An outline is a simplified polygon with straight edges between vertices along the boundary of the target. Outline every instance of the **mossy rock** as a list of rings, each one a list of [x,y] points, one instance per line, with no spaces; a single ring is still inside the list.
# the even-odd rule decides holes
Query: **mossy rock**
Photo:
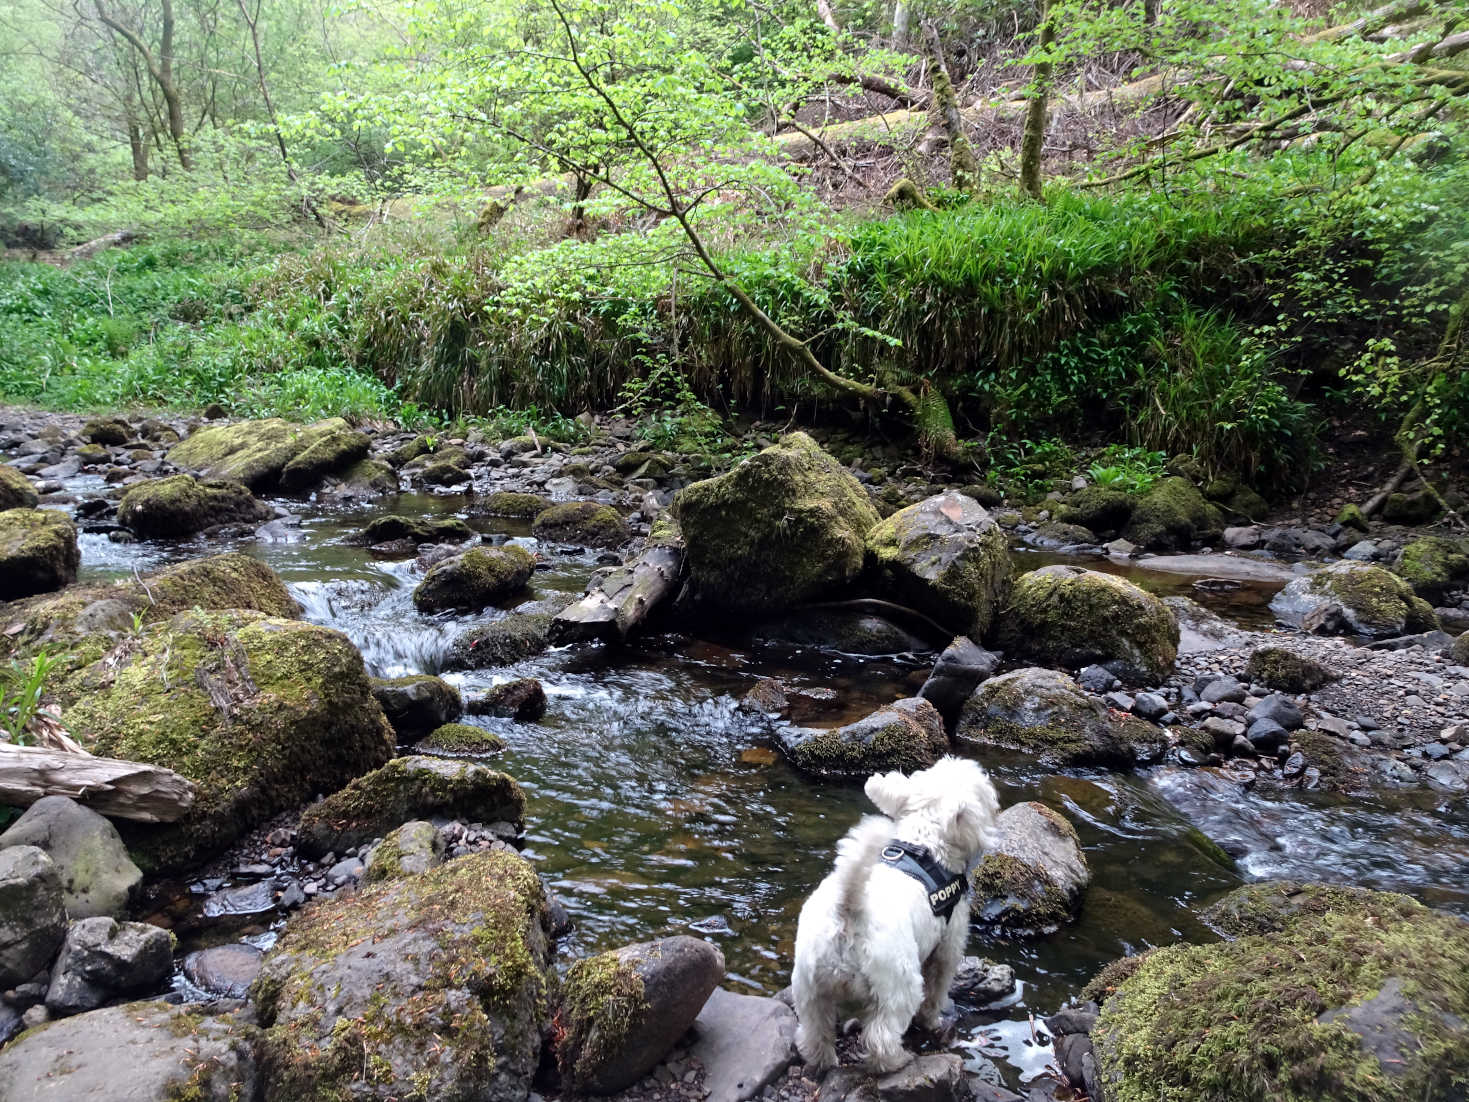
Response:
[[[1451,648],[1451,658],[1457,664],[1463,666],[1469,666],[1469,630],[1455,638]]]
[[[995,637],[1000,648],[1014,656],[1075,669],[1094,664],[1104,665],[1122,680],[1135,684],[1159,684],[1172,673],[1181,634],[1176,615],[1163,601],[1119,576],[1066,565],[1052,565],[1022,575],[1015,581],[1006,610],[998,620]]]
[[[1200,540],[1216,534],[1221,531],[1216,512],[1212,512],[1203,496],[1193,482],[1181,477],[1168,477],[1160,480],[1136,500],[1132,515],[1122,533],[1125,538],[1141,547],[1153,550],[1183,550]]]
[[[328,476],[351,468],[366,458],[371,440],[363,433],[346,428],[333,428],[318,433],[311,442],[288,462],[281,470],[280,486],[287,491],[303,491],[315,486]]]
[[[499,735],[487,729],[462,723],[447,723],[433,731],[416,746],[420,753],[460,754],[478,757],[496,755],[505,749],[505,742]]]
[[[866,548],[881,590],[892,595],[894,600],[917,608],[954,632],[981,637],[1010,592],[1012,571],[1007,538],[988,512],[973,499],[952,491],[911,505],[878,522],[866,535]]]
[[[1064,523],[1079,525],[1099,535],[1113,535],[1124,529],[1131,517],[1138,499],[1122,491],[1098,486],[1089,486],[1069,494],[1056,511],[1056,519]]]
[[[625,521],[617,511],[608,506],[582,501],[553,505],[536,515],[532,524],[532,535],[541,540],[592,547],[617,547],[628,541],[630,532]]]
[[[300,480],[311,470],[323,475],[348,466],[366,454],[366,448],[344,447],[344,442],[358,436],[342,418],[333,418],[306,426],[276,418],[202,427],[169,451],[168,460],[177,466],[211,478],[235,479],[258,493],[282,487],[285,468],[310,452],[311,458],[291,476],[292,487],[299,489],[308,485]],[[330,468],[325,461],[329,455],[346,457],[339,468]],[[312,447],[323,442],[322,449],[312,453]]]
[[[13,508],[0,512],[0,600],[10,601],[56,590],[75,581],[80,559],[76,528],[66,514],[50,509]]]
[[[684,935],[623,947],[575,962],[567,972],[555,1017],[563,1030],[555,1052],[563,1083],[578,1094],[612,1094],[632,1086],[650,1072],[689,1028],[724,975],[724,955],[708,942]]]
[[[1318,660],[1296,653],[1282,647],[1267,646],[1258,648],[1250,653],[1245,672],[1248,679],[1280,692],[1299,694],[1314,692],[1337,679],[1337,675]]]
[[[364,882],[373,883],[421,874],[443,863],[445,858],[445,843],[442,836],[432,823],[422,820],[415,820],[406,823],[393,830],[370,852],[363,875]]]
[[[370,546],[403,540],[416,544],[433,543],[455,543],[473,539],[475,534],[468,524],[456,517],[424,518],[389,515],[375,518],[364,528],[359,541]]]
[[[612,466],[618,473],[628,478],[644,477],[659,478],[667,473],[671,465],[666,457],[657,453],[641,451],[630,451],[618,455],[612,462]]]
[[[931,766],[950,749],[941,714],[925,699],[905,698],[879,709],[857,721],[832,729],[783,728],[778,735],[782,748],[793,764],[804,771],[821,776],[864,776],[893,769],[910,772]]]
[[[305,809],[298,828],[298,845],[302,853],[315,857],[344,850],[385,834],[406,821],[438,815],[484,823],[510,822],[518,829],[524,825],[525,795],[510,776],[470,762],[423,756],[396,758]]]
[[[414,674],[391,679],[371,678],[371,690],[396,734],[404,742],[414,741],[460,717],[464,711],[463,700],[457,688],[437,676],[425,674]]]
[[[514,853],[493,851],[457,859],[418,875],[367,886],[356,895],[308,907],[294,917],[265,961],[250,994],[266,1032],[262,1065],[266,1098],[414,1102],[467,1102],[526,1098],[538,1063],[549,998],[550,920],[544,890],[532,866]]]
[[[486,496],[481,505],[481,510],[485,515],[518,519],[532,520],[551,506],[551,501],[537,494],[508,491],[497,491]]]
[[[467,469],[459,464],[446,461],[438,461],[423,467],[417,473],[417,478],[421,484],[429,486],[451,486],[458,485],[471,481],[471,476]]]
[[[1373,898],[1285,920],[1278,929],[1214,945],[1178,945],[1152,950],[1127,968],[1114,969],[1101,989],[1107,995],[1091,1037],[1111,1102],[1383,1102],[1409,1098],[1441,1102],[1462,1099],[1469,1082],[1469,924],[1396,895],[1371,892]]]
[[[199,481],[186,473],[136,484],[125,491],[118,505],[118,522],[143,539],[187,538],[215,525],[232,524],[256,525],[272,518],[275,512],[240,482],[225,479]]]
[[[1027,802],[1009,806],[997,817],[992,844],[970,878],[972,891],[971,920],[1011,936],[1031,936],[1053,932],[1075,917],[1091,875],[1075,829],[1064,816],[1040,802]]]
[[[1344,740],[1324,731],[1304,729],[1291,733],[1291,750],[1302,753],[1308,768],[1317,770],[1319,788],[1346,794],[1364,793],[1370,789],[1373,772],[1367,756]]]
[[[499,620],[472,628],[456,639],[444,661],[444,669],[448,671],[494,668],[513,664],[542,653],[549,645],[549,632],[553,616],[542,613],[516,613]]]
[[[1434,630],[1439,625],[1430,605],[1415,594],[1407,582],[1393,573],[1375,565],[1343,560],[1287,584],[1272,600],[1269,606],[1278,619],[1308,632],[1351,634],[1373,638],[1383,638]]]
[[[1469,578],[1469,542],[1435,536],[1417,538],[1404,546],[1396,558],[1392,571],[1407,582],[1417,595],[1433,603],[1441,602],[1453,589],[1462,587]]]
[[[674,499],[673,510],[684,534],[688,601],[726,613],[770,614],[831,595],[858,579],[864,564],[866,535],[878,522],[877,514],[857,480],[803,432],[783,436],[779,443],[747,459],[726,474],[688,486]]]
[[[94,466],[109,463],[112,457],[112,453],[107,447],[96,444],[85,444],[76,448],[73,454],[84,466]]]
[[[343,490],[362,495],[379,495],[396,493],[400,488],[398,476],[392,466],[379,460],[363,458],[344,470],[337,476],[342,486]]]
[[[431,453],[434,449],[428,437],[424,435],[419,435],[395,448],[383,458],[394,468],[401,467],[422,456]]]
[[[273,570],[258,560],[238,551],[186,561],[144,579],[131,578],[112,584],[74,586],[57,595],[33,598],[13,604],[0,637],[0,657],[29,655],[44,647],[60,655],[61,664],[54,675],[59,678],[94,662],[145,625],[156,624],[188,609],[244,609],[284,618],[297,617],[302,610]]]
[[[1166,742],[1160,730],[1148,722],[1128,716],[1113,717],[1099,702],[1085,694],[1068,674],[1041,668],[1025,668],[982,682],[962,707],[953,737],[961,743],[977,748],[998,748],[1026,754],[1044,766],[1099,765],[1125,768],[1160,757]]]
[[[130,424],[121,418],[109,417],[92,418],[85,422],[78,434],[81,439],[95,445],[106,446],[120,446],[133,439],[134,433]]]
[[[534,558],[518,544],[500,547],[477,547],[434,564],[413,592],[413,603],[420,612],[435,613],[448,610],[475,611],[524,593],[534,569]]]
[[[1348,503],[1339,511],[1334,522],[1345,528],[1351,528],[1365,534],[1369,531],[1369,525],[1367,520],[1363,515],[1359,506],[1353,503]]]
[[[1199,916],[1203,922],[1226,939],[1283,932],[1301,918],[1318,917],[1328,913],[1370,915],[1381,912],[1384,906],[1397,914],[1402,907],[1411,911],[1418,906],[1410,897],[1352,886],[1288,880],[1270,880],[1245,885],[1231,891],[1207,907]]]
[[[1389,495],[1382,507],[1382,519],[1390,523],[1409,525],[1427,524],[1438,517],[1442,508],[1437,498],[1425,489],[1411,494],[1395,493]]]
[[[96,663],[68,677],[56,690],[64,702],[60,719],[91,753],[169,767],[197,784],[196,802],[180,821],[168,824],[124,824],[121,832],[135,860],[146,873],[176,870],[213,855],[262,821],[299,806],[321,790],[333,790],[391,758],[393,733],[373,696],[360,654],[344,635],[324,627],[242,611],[190,612],[148,628]]]
[[[0,512],[21,508],[29,509],[35,507],[39,501],[39,495],[29,479],[13,467],[0,463]]]

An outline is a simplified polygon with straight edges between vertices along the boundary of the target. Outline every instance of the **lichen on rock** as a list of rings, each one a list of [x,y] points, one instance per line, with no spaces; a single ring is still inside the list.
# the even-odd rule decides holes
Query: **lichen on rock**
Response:
[[[1343,560],[1287,584],[1272,600],[1269,607],[1280,620],[1308,632],[1355,634],[1371,638],[1382,638],[1432,630],[1438,625],[1431,606],[1415,594],[1409,584],[1397,575],[1376,565]]]

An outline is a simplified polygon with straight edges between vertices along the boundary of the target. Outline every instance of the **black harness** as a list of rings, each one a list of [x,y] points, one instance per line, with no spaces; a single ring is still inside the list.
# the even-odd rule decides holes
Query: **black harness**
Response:
[[[957,905],[967,892],[967,878],[962,874],[956,874],[935,860],[924,847],[892,838],[880,853],[881,861],[919,882],[925,889],[932,912],[945,920],[949,919]]]

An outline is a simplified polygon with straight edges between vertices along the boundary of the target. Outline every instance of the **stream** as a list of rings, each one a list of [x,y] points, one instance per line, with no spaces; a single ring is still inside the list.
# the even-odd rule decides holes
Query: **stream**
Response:
[[[576,920],[561,959],[676,932],[708,936],[725,952],[731,989],[771,995],[788,983],[796,918],[805,896],[830,868],[835,842],[868,808],[859,785],[810,781],[771,755],[741,755],[769,742],[763,720],[736,710],[737,699],[760,677],[779,677],[792,691],[815,690],[806,723],[840,724],[916,688],[932,657],[858,659],[737,639],[680,636],[650,636],[628,646],[557,649],[509,668],[446,675],[466,693],[518,676],[539,678],[550,700],[544,720],[528,724],[482,717],[464,720],[497,730],[509,747],[493,761],[521,781],[528,798],[525,851]],[[970,952],[1012,965],[1021,984],[1015,997],[961,1022],[963,1043],[1002,1062],[1007,1080],[1024,1082],[1043,1070],[1050,1049],[1032,1041],[1026,1015],[1052,1013],[1107,961],[1153,946],[1214,937],[1194,916],[1208,901],[1246,880],[1283,876],[1341,881],[1408,892],[1434,905],[1469,915],[1469,821],[1448,814],[1424,791],[1351,800],[1317,793],[1246,793],[1210,771],[1164,767],[1132,774],[1080,771],[1057,774],[999,756],[987,761],[1005,802],[1038,798],[1065,812],[1077,827],[1094,876],[1079,921],[1049,938],[1005,944],[972,933]],[[419,574],[412,561],[381,561],[349,541],[383,506],[346,508],[289,502],[303,519],[274,542],[255,540],[232,545],[260,557],[284,578],[312,621],[341,630],[358,646],[376,676],[435,671],[453,638],[476,618],[422,617],[409,600]],[[1025,553],[1022,569],[1065,560],[1118,571],[1162,594],[1186,592],[1242,627],[1269,627],[1268,598],[1277,586],[1256,581],[1224,594],[1191,590],[1191,577],[1095,560]],[[82,536],[83,580],[122,576],[228,548],[230,543],[114,544],[101,535]],[[402,515],[457,514],[485,535],[532,542],[524,523],[476,516],[473,498],[401,494],[391,508]],[[597,553],[542,547],[535,594],[579,593],[597,562]],[[1205,837],[1237,857],[1230,868]]]

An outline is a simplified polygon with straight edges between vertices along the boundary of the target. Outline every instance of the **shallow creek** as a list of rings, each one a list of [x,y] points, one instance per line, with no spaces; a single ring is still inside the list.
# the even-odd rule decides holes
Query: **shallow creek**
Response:
[[[536,724],[474,718],[504,736],[509,750],[494,761],[521,781],[530,799],[525,851],[577,920],[562,958],[674,932],[704,933],[725,951],[733,988],[772,994],[787,984],[795,924],[802,899],[829,868],[835,841],[867,808],[859,786],[809,782],[778,759],[763,765],[742,764],[741,752],[766,743],[759,721],[736,710],[736,701],[759,676],[777,676],[796,689],[831,690],[805,722],[842,723],[915,688],[932,659],[857,660],[728,640],[663,636],[625,648],[559,649],[512,667],[448,676],[466,692],[525,675],[541,679],[550,700],[547,716]],[[1010,1081],[1030,1079],[1044,1067],[1050,1051],[1031,1042],[1027,1016],[1055,1010],[1105,962],[1151,946],[1213,937],[1193,916],[1205,902],[1246,879],[1275,876],[1338,880],[1413,893],[1438,906],[1469,914],[1469,887],[1457,875],[1469,862],[1469,821],[1449,819],[1426,794],[1350,801],[1311,794],[1242,794],[1206,771],[1165,768],[1139,774],[1046,774],[1018,760],[987,760],[1007,802],[1038,797],[1065,812],[1078,827],[1094,877],[1079,922],[1049,938],[1020,943],[993,943],[974,933],[969,951],[1013,965],[1022,986],[1008,1004],[966,1017],[960,1032],[966,1043],[1001,1060]],[[307,618],[342,630],[358,645],[374,675],[434,672],[449,643],[468,621],[420,617],[408,597],[419,575],[411,562],[380,562],[348,541],[382,507],[342,509],[289,503],[304,519],[280,541],[240,544],[278,570],[301,602]],[[1186,592],[1243,626],[1266,628],[1271,584],[1255,583],[1227,593],[1193,591],[1190,577],[1086,560],[1163,593]],[[83,538],[83,576],[95,579],[144,571],[221,548],[211,545],[113,544],[94,534]],[[475,516],[472,499],[404,495],[392,507],[401,515],[458,513],[483,533],[529,541],[527,525]],[[535,590],[579,593],[597,557],[543,547]],[[1205,835],[1239,857],[1233,869],[1219,860]],[[1022,570],[1067,558],[1020,554]]]

